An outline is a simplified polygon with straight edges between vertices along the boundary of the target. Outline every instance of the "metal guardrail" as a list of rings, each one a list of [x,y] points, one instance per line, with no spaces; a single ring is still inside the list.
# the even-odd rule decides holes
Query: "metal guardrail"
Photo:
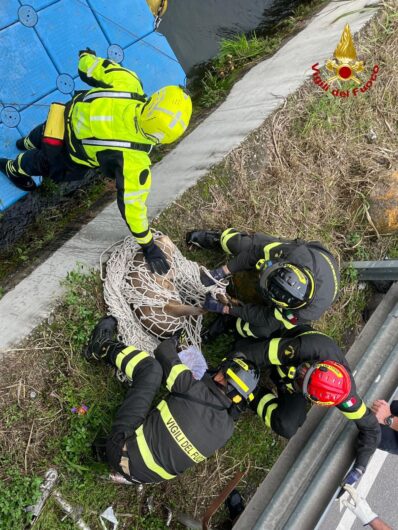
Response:
[[[351,424],[336,410],[326,410],[313,407],[304,425],[289,443],[267,477],[260,486],[235,526],[234,530],[262,529],[267,530],[313,530],[337,488],[354,457],[354,440],[357,434],[355,426]],[[359,392],[370,400],[374,394],[387,396],[393,392],[397,384],[398,360],[396,349],[398,342],[398,284],[394,284],[366,325],[347,355],[350,365],[358,368],[356,379]]]
[[[362,281],[398,281],[398,260],[392,259],[386,259],[388,260],[376,261],[355,261],[344,264],[353,268],[358,272],[358,279]]]

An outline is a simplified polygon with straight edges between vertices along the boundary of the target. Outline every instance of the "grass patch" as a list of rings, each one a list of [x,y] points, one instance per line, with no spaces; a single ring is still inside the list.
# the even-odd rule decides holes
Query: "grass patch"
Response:
[[[0,460],[0,489],[10,488],[11,493],[0,502],[0,521],[6,520],[7,526],[0,522],[0,530],[23,528],[20,521],[27,517],[23,511],[23,506],[33,503],[37,495],[38,477],[42,477],[47,469],[55,466],[60,473],[59,490],[70,503],[83,508],[83,518],[94,529],[100,529],[98,514],[112,504],[117,514],[130,514],[121,518],[125,524],[125,528],[141,530],[165,528],[164,505],[197,516],[201,514],[211,501],[238,469],[250,469],[241,487],[246,496],[252,495],[256,485],[270,468],[277,457],[284,442],[263,427],[253,414],[247,414],[238,421],[235,435],[223,450],[172,482],[154,486],[145,486],[142,494],[134,487],[116,486],[103,480],[108,470],[93,459],[91,445],[95,438],[109,431],[114,414],[121,402],[126,389],[119,384],[107,366],[87,364],[80,354],[95,323],[104,312],[101,283],[97,273],[78,269],[69,275],[66,281],[67,292],[62,302],[49,322],[43,324],[25,344],[4,360],[1,367],[0,388],[0,452],[8,457]],[[62,514],[54,502],[49,501],[37,525],[39,530],[68,529],[74,528],[69,520],[61,521]],[[227,337],[221,337],[205,354],[215,364],[230,350],[231,340]],[[71,409],[82,404],[88,405],[88,413],[82,416],[71,413]],[[148,514],[145,507],[148,496],[154,496],[155,512]],[[171,528],[181,528],[177,522]]]
[[[47,250],[52,241],[63,234],[65,230],[76,230],[76,223],[91,218],[97,202],[108,194],[113,198],[114,183],[102,178],[90,183],[86,188],[82,188],[73,193],[72,197],[60,199],[60,204],[43,210],[21,238],[9,248],[0,251],[0,299],[10,286],[9,282],[10,278],[25,265],[31,265],[40,258],[41,252]],[[59,193],[59,186],[47,179],[44,185],[39,189],[42,194],[54,194]],[[89,218],[87,213],[91,209]]]
[[[322,6],[327,3],[326,0],[314,0],[301,4],[293,10],[291,16],[287,17],[265,33],[253,32],[247,35],[243,34],[235,36],[230,39],[222,39],[220,43],[219,52],[215,58],[199,70],[188,83],[193,96],[195,117],[201,114],[201,109],[209,109],[220,103],[225,98],[235,82],[245,72],[259,62],[276,52],[280,47],[284,40],[303,28],[303,21],[318,10]]]

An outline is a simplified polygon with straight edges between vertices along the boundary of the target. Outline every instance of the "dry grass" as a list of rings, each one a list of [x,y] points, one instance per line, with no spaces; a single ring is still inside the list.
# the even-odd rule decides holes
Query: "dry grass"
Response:
[[[380,259],[397,252],[397,235],[380,236],[375,230],[369,212],[368,195],[387,171],[398,168],[398,20],[396,2],[386,2],[381,13],[370,22],[357,39],[357,53],[367,66],[363,78],[370,75],[373,65],[378,64],[380,68],[379,76],[371,89],[355,98],[338,98],[324,92],[310,80],[284,103],[263,125],[254,132],[201,182],[183,195],[180,200],[159,218],[158,225],[182,243],[185,231],[199,227],[225,228],[231,226],[250,231],[262,231],[287,237],[320,240],[328,245],[342,261],[353,259]],[[356,290],[356,285],[345,279],[339,301],[326,318],[345,317],[353,297],[364,298]],[[369,143],[367,136],[371,129],[377,134],[376,143]],[[338,339],[343,335],[337,331]]]

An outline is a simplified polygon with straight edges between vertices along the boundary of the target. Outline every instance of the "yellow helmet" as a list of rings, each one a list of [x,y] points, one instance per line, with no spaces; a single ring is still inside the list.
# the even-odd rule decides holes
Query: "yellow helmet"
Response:
[[[158,143],[167,144],[171,143],[178,139],[185,131],[188,126],[192,112],[192,104],[190,96],[180,86],[166,86],[154,93],[148,100],[142,108],[141,114],[138,119],[140,126],[146,135],[157,140]]]

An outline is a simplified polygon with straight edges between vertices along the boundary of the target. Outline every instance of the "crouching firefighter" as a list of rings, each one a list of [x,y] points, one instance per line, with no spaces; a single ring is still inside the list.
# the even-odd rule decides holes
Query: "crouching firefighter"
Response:
[[[141,82],[135,73],[110,60],[97,57],[94,51],[87,49],[79,52],[78,71],[81,79],[94,89],[78,92],[70,102],[65,105],[51,104],[47,122],[35,128],[28,136],[17,141],[17,148],[25,151],[14,160],[0,159],[0,170],[18,187],[26,191],[33,191],[37,187],[32,177],[41,175],[57,181],[65,181],[81,179],[89,169],[99,169],[105,176],[116,179],[118,205],[121,213],[133,235],[141,246],[151,271],[161,274],[167,273],[169,266],[163,252],[155,244],[148,224],[146,201],[151,187],[150,152],[154,145],[172,143],[184,133],[189,123],[192,111],[192,104],[189,95],[180,86],[166,86],[148,97],[144,94]]]
[[[344,480],[344,484],[353,484],[358,481],[364,472],[370,458],[380,442],[380,428],[375,416],[357,393],[354,379],[351,370],[343,353],[338,346],[330,337],[307,326],[298,326],[291,330],[280,333],[277,337],[267,340],[241,339],[235,344],[246,356],[260,368],[267,368],[269,373],[269,388],[264,387],[258,389],[250,406],[264,421],[265,425],[281,436],[290,439],[305,421],[309,403],[325,407],[337,407],[347,419],[354,422],[359,431],[356,444],[356,458],[354,466]]]
[[[189,368],[182,364],[177,353],[177,343],[172,338],[162,342],[154,352],[155,358],[151,357],[148,353],[115,341],[116,319],[107,316],[96,325],[84,354],[87,360],[101,360],[121,370],[132,382],[124,401],[117,412],[106,446],[107,460],[111,467],[128,480],[143,483],[152,483],[173,479],[191,466],[208,458],[228,441],[234,430],[234,420],[252,399],[260,376],[257,369],[240,354],[222,363],[214,373],[207,372],[201,380],[195,380]],[[168,396],[152,408],[152,402],[163,379],[168,391]]]
[[[228,323],[232,322],[240,336],[257,338],[266,337],[279,330],[294,328],[297,324],[303,324],[318,320],[334,301],[338,293],[340,277],[338,265],[332,254],[318,241],[285,240],[261,233],[249,234],[239,232],[232,227],[223,232],[199,230],[188,232],[186,236],[187,244],[204,248],[214,249],[221,247],[227,254],[234,255],[225,265],[209,272],[216,282],[240,271],[254,271],[258,278],[258,290],[264,304],[250,303],[239,306],[223,305],[208,294],[204,306],[206,310],[223,315],[213,324],[214,335],[217,335],[228,327]],[[202,281],[207,285],[211,285],[212,279],[206,276]],[[232,315],[233,319],[225,315]]]

